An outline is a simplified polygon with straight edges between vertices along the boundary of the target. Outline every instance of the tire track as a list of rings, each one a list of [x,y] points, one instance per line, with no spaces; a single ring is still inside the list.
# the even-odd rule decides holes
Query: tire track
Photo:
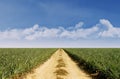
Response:
[[[64,79],[64,77],[68,74],[67,70],[65,70],[66,65],[62,57],[62,53],[60,48],[59,58],[58,61],[57,59],[58,63],[56,67],[56,71],[54,72],[56,75],[56,79]]]
[[[83,70],[80,70],[80,69],[76,64],[75,62],[71,60],[71,59],[63,49],[58,49],[51,57],[51,58],[42,65],[34,70],[34,73],[27,74],[27,76],[23,79],[93,79],[89,76],[91,75],[86,74]]]

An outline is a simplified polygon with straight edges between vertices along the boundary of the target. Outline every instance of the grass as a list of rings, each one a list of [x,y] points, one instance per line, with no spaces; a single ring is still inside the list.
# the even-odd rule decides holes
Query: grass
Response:
[[[56,73],[56,75],[64,76],[68,74],[68,72],[66,70],[62,69],[58,69],[53,73]]]
[[[65,78],[58,77],[55,79],[63,79]]]
[[[78,65],[83,68],[83,69],[88,70],[89,73],[100,73],[96,76],[98,77],[94,77],[97,79],[120,79],[120,49],[116,48],[80,48],[82,49],[78,48],[69,48],[65,49],[65,50],[75,61],[79,63]]]
[[[44,49],[44,48],[39,49],[35,48],[28,49],[30,48],[20,48],[22,49],[16,48],[11,48],[13,49],[7,48],[1,48],[0,51],[0,79],[8,79],[12,77],[15,77],[17,75],[19,76],[26,72],[29,72],[30,70],[38,65],[42,64],[45,61],[56,51],[56,49],[52,49],[48,48]]]
[[[63,60],[64,59],[59,59],[58,61],[58,65],[55,67],[62,68],[60,67],[65,67],[66,66]]]
[[[114,48],[91,48],[93,49],[87,48],[66,48],[65,50],[69,55],[70,56],[77,62],[80,67],[86,70],[91,74],[98,73],[98,75],[94,78],[99,79],[120,79],[120,49]],[[32,71],[30,70],[36,67],[36,66],[41,64],[47,60],[56,50],[57,49],[52,49],[48,48],[44,49],[43,47],[42,49],[36,48],[30,48],[32,49],[26,48],[20,48],[22,49],[16,48],[11,48],[13,49],[7,48],[1,48],[0,51],[0,79],[9,79],[14,77],[14,79],[15,79],[22,76],[23,74]],[[54,73],[61,75],[59,74],[66,74],[68,73],[64,70],[58,70]],[[63,67],[65,65],[63,64],[57,64],[61,67]],[[61,62],[61,60],[58,60],[58,62]]]

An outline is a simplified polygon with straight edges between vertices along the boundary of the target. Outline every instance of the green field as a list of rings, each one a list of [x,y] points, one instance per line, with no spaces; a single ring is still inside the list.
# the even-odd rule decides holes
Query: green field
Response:
[[[80,48],[66,48],[65,50],[69,55],[71,58],[77,62],[79,66],[85,70],[86,70],[90,73],[98,73],[99,71],[99,75],[97,75],[95,79],[120,79],[120,49],[114,48]],[[46,61],[57,49],[53,48],[54,49],[46,48],[15,48],[9,49],[11,48],[4,48],[6,49],[1,48],[0,51],[0,79],[14,78],[15,79],[20,76],[20,77],[25,75],[24,74],[29,72],[34,68]]]
[[[33,49],[26,48],[28,49],[23,48],[21,49],[17,48],[7,49],[9,48],[2,49],[1,47],[0,52],[0,79],[6,79],[11,77],[12,76],[16,77],[21,75],[26,72],[28,72],[33,68],[40,64],[41,64],[49,58],[56,50],[57,49],[49,49],[51,48],[43,49],[35,49],[31,48]],[[16,75],[18,76],[13,76]]]
[[[84,67],[82,68],[86,70],[90,73],[94,73],[99,72],[99,75],[95,78],[100,79],[120,79],[120,49],[114,48],[80,48],[82,49],[78,48],[68,48],[70,49],[65,49],[66,51],[75,61],[79,63],[79,66]]]

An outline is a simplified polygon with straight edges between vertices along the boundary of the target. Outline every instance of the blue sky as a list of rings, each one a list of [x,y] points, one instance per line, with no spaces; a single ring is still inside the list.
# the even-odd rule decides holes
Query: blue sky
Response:
[[[120,4],[119,6],[120,1],[118,0],[98,0],[100,1],[92,0],[0,0],[0,44],[1,42],[0,47],[11,47],[12,44],[12,47],[120,47],[120,41],[119,43],[120,35],[120,8],[119,10]]]

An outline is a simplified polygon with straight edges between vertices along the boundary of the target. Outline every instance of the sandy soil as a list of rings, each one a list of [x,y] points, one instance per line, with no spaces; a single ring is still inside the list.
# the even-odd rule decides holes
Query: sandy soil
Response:
[[[51,58],[42,65],[39,67],[35,69],[33,73],[27,75],[26,78],[23,79],[92,79],[91,77],[78,67],[75,62],[71,60],[71,58],[67,55],[63,49],[58,49],[51,57]]]

